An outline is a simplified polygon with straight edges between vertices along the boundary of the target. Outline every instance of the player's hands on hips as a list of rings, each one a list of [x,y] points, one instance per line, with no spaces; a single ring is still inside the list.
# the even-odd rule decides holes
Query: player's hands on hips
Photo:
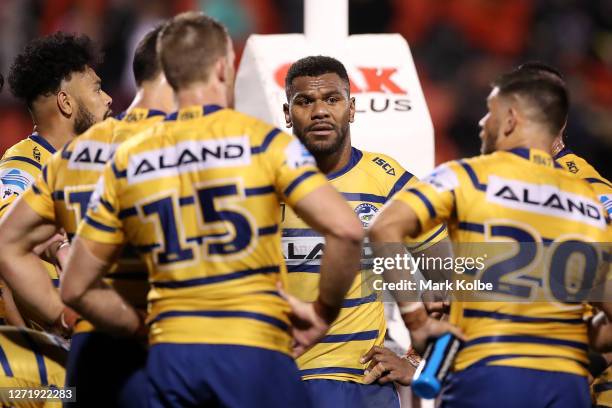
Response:
[[[445,321],[438,320],[428,317],[420,327],[411,329],[410,334],[413,348],[421,355],[422,355],[426,347],[428,339],[433,338],[437,338],[448,332],[454,335],[461,340],[465,341],[465,337],[459,328]]]
[[[291,332],[294,340],[293,353],[294,358],[298,357],[315,344],[327,333],[330,323],[319,314],[314,303],[304,302],[295,297],[284,292],[279,282],[277,286],[280,294],[289,304],[291,308],[289,316],[292,325]]]
[[[384,384],[393,381],[405,386],[410,385],[413,376],[417,366],[412,365],[408,359],[400,357],[388,348],[378,346],[374,346],[361,358],[360,363],[364,364],[368,362],[370,363],[365,371],[365,376],[363,380],[365,384],[370,384],[376,381],[381,384]]]

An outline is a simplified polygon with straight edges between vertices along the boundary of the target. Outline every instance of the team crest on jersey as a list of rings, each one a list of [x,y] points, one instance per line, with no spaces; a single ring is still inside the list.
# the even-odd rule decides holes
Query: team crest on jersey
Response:
[[[300,141],[296,139],[291,142],[286,148],[285,153],[287,160],[287,165],[293,169],[296,169],[304,166],[311,165],[316,166],[316,162],[314,158],[308,150],[304,146]]]
[[[369,203],[361,203],[355,208],[355,212],[360,220],[363,226],[365,227],[369,226],[370,223],[378,211],[377,207]]]

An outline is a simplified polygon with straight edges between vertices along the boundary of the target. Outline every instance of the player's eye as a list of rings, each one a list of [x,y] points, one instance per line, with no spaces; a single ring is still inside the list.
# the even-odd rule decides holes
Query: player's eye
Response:
[[[328,97],[326,101],[330,104],[334,104],[338,102],[340,100],[337,97],[333,96],[329,97]]]

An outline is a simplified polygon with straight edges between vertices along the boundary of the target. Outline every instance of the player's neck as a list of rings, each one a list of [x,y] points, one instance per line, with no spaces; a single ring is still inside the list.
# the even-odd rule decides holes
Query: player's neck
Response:
[[[346,166],[349,162],[351,158],[352,150],[349,134],[346,138],[345,145],[341,149],[341,153],[339,154],[336,153],[328,155],[321,155],[315,156],[315,159],[319,168],[323,173],[327,175],[332,174],[340,170]]]
[[[166,81],[164,76],[162,74],[153,80],[143,82],[139,88],[132,102],[127,110],[128,112],[136,108],[147,109],[153,109],[162,111],[168,113],[175,111],[176,107],[172,90]]]
[[[518,130],[506,139],[502,144],[498,144],[498,150],[510,150],[518,148],[535,149],[545,152],[552,155],[553,137],[540,128],[534,128],[526,128],[521,131]]]
[[[61,148],[76,136],[74,132],[74,125],[70,122],[61,117],[61,119],[55,118],[47,120],[37,120],[35,117],[34,121],[36,126],[35,131],[57,150]]]
[[[565,145],[561,136],[557,136],[554,141],[552,147],[552,153],[553,157],[556,157],[565,147]]]
[[[226,92],[221,86],[215,84],[205,83],[197,83],[189,86],[189,87],[181,89],[176,92],[176,98],[179,110],[190,106],[213,105],[217,105],[223,107],[228,107],[228,102]]]

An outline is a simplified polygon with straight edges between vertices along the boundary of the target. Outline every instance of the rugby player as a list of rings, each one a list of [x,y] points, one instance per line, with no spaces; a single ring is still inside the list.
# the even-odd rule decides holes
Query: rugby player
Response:
[[[606,272],[602,251],[596,244],[611,241],[606,214],[591,186],[562,169],[552,158],[551,146],[565,124],[568,107],[567,91],[560,81],[519,69],[502,76],[494,84],[487,101],[488,114],[480,121],[483,156],[448,163],[439,167],[425,180],[397,194],[370,229],[370,237],[375,243],[396,242],[440,221],[448,222],[451,239],[458,243],[471,243],[470,248],[477,248],[475,243],[499,241],[519,243],[519,251],[496,260],[480,273],[470,271],[465,278],[475,277],[493,286],[492,294],[480,294],[491,300],[503,298],[505,302],[483,301],[474,302],[452,301],[450,320],[464,331],[466,340],[454,363],[454,371],[443,389],[442,407],[465,407],[488,406],[506,407],[527,406],[590,407],[590,400],[587,379],[587,325],[583,319],[586,296]],[[421,306],[408,313],[408,324],[418,331],[429,322]],[[612,310],[610,303],[601,303],[600,307],[609,315]],[[568,262],[574,255],[583,257],[584,262],[572,263]],[[471,249],[459,246],[458,255]]]
[[[25,102],[32,118],[36,131],[7,150],[0,161],[0,217],[4,217],[11,204],[35,179],[41,172],[42,167],[53,153],[74,137],[111,114],[110,107],[112,100],[101,88],[101,82],[93,67],[101,60],[88,36],[75,36],[59,32],[52,35],[36,39],[29,43],[21,54],[17,56],[10,69],[8,80],[13,95]],[[36,248],[37,253],[44,254],[44,250],[48,248],[46,260],[56,261],[55,253],[64,238],[59,234],[54,236],[40,248]],[[24,322],[13,303],[9,292],[5,289],[3,296],[11,313],[7,316],[9,323],[22,326]],[[58,274],[53,264],[47,263],[46,268],[56,284],[59,284]],[[0,307],[0,313],[4,314],[4,308]]]
[[[67,353],[65,344],[59,339],[50,335],[21,328],[7,327],[0,327],[0,360],[3,372],[0,376],[0,386],[16,390],[25,388],[62,387],[64,383]],[[19,407],[23,405],[52,408],[61,406],[61,402],[55,401],[27,402],[23,404],[13,400],[11,406]],[[0,93],[4,84],[4,77],[0,73]]]
[[[289,68],[285,81],[286,102],[283,107],[286,123],[314,157],[319,167],[331,183],[349,203],[365,227],[388,200],[399,190],[418,181],[396,161],[387,155],[362,151],[351,145],[350,124],[354,121],[355,99],[351,97],[348,74],[343,64],[334,58],[323,56],[310,56],[297,61]],[[384,308],[374,292],[367,293],[367,285],[360,274],[355,279],[343,304],[342,311],[326,337],[297,360],[301,375],[311,393],[315,407],[334,407],[341,405],[366,407],[399,406],[399,401],[393,383],[363,385],[365,364],[359,360],[374,346],[383,346],[386,330]],[[323,250],[323,237],[311,229],[290,209],[284,207],[282,224],[283,245],[289,274],[289,292],[303,300],[310,301],[316,299],[319,280],[319,259]],[[413,252],[438,251],[435,244],[447,237],[444,225],[439,225],[416,239],[412,247]]]
[[[180,15],[163,28],[158,43],[162,67],[177,96],[179,111],[167,117],[166,121],[119,146],[112,160],[107,164],[73,244],[62,289],[62,299],[98,327],[117,334],[132,335],[145,330],[141,316],[110,287],[98,286],[122,245],[127,243],[139,250],[149,267],[151,289],[149,296],[150,347],[147,368],[150,407],[162,407],[218,405],[232,407],[303,407],[311,405],[291,355],[289,306],[276,289],[284,268],[280,244],[280,201],[284,201],[325,236],[329,250],[322,261],[319,297],[309,304],[292,301],[293,336],[300,351],[322,337],[339,312],[342,301],[358,269],[363,230],[353,211],[316,168],[316,163],[298,139],[256,119],[233,111],[234,51],[225,27],[199,12]]]
[[[10,216],[0,227],[0,243],[5,249],[0,257],[0,273],[23,302],[46,318],[47,324],[60,320],[64,307],[57,291],[53,288],[40,267],[28,263],[31,248],[61,227],[71,239],[84,215],[91,195],[107,160],[120,143],[165,118],[165,111],[174,111],[174,95],[161,69],[156,51],[156,42],[161,26],[148,32],[137,46],[133,61],[133,71],[138,90],[130,107],[116,119],[111,117],[93,127],[67,144],[61,151],[53,155],[31,188],[23,194],[23,198],[15,203]],[[114,337],[100,332],[92,332],[92,325],[82,320],[76,327],[72,340],[67,369],[67,386],[75,386],[79,391],[78,402],[68,406],[138,406],[138,401],[145,401],[143,373],[146,357],[146,348],[140,339]],[[131,304],[144,312],[146,308],[146,294],[148,289],[146,267],[133,259],[124,259],[115,269],[110,282]],[[100,378],[106,378],[104,394],[99,392]]]

